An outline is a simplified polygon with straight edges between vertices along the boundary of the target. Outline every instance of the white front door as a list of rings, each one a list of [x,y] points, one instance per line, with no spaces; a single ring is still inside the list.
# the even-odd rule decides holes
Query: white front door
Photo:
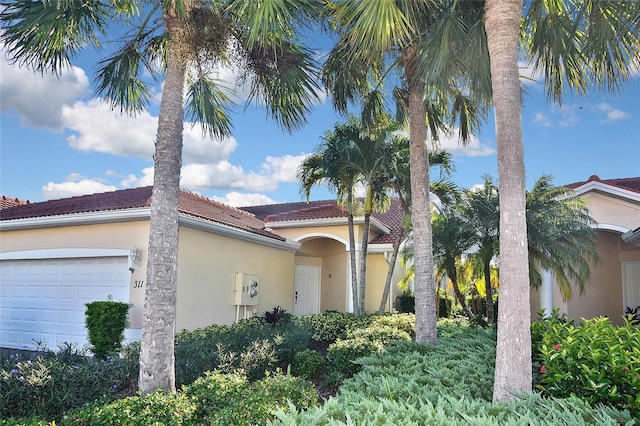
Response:
[[[640,306],[640,262],[625,262],[623,265],[623,296],[624,310],[627,307],[635,308],[634,307]]]
[[[294,276],[294,303],[293,314],[299,316],[301,315],[316,314],[320,312],[321,267],[317,266],[296,265]]]

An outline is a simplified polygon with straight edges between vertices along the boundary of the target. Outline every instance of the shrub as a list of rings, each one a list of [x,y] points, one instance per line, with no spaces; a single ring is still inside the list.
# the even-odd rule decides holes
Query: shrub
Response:
[[[348,330],[358,323],[367,319],[359,319],[349,313],[344,313],[332,311],[328,311],[323,314],[308,315],[296,318],[296,321],[301,325],[310,329],[313,340],[318,341],[323,341],[334,342],[338,339],[345,338]]]
[[[415,313],[415,298],[414,293],[408,290],[402,293],[398,298],[398,311],[402,313]]]
[[[138,365],[127,358],[108,358],[101,361],[85,356],[84,352],[76,350],[72,345],[60,345],[58,354],[48,350],[34,355],[16,355],[0,360],[0,418],[36,416],[48,420],[58,419],[68,410],[96,400],[110,400],[135,393],[138,374]]]
[[[546,329],[542,334],[538,355],[541,361],[541,377],[537,387],[547,395],[560,397],[577,396],[593,405],[604,404],[621,409],[628,409],[634,416],[640,416],[640,329],[627,322],[624,326],[615,326],[605,317],[587,320],[580,326],[559,322],[549,322]]]
[[[319,353],[311,349],[307,349],[296,353],[293,360],[292,369],[293,375],[304,378],[310,378],[317,374],[325,365],[325,360]]]
[[[387,314],[379,316],[375,316],[372,321],[372,325],[380,325],[392,327],[399,330],[403,331],[409,334],[411,338],[415,338],[415,314],[407,313],[401,313],[399,314]]]
[[[244,376],[238,373],[226,374],[214,371],[199,379],[191,385],[185,388],[185,394],[197,404],[196,412],[199,423],[205,423],[215,425],[247,425],[264,424],[270,419],[274,419],[274,412],[278,409],[285,409],[289,402],[299,409],[304,409],[317,405],[318,396],[312,384],[295,377],[287,376],[277,373],[250,384]]]
[[[196,414],[198,418],[203,420],[213,418],[221,410],[230,404],[230,402],[244,397],[248,386],[248,382],[246,376],[243,372],[237,372],[223,373],[219,371],[206,372],[205,375],[199,378],[190,385],[183,388],[186,395],[193,400],[197,402],[197,410]]]
[[[374,323],[365,328],[354,329],[348,333],[348,338],[351,339],[360,337],[371,341],[375,341],[385,345],[389,344],[391,341],[400,340],[411,340],[410,334],[405,331],[389,325]]]
[[[196,425],[196,411],[197,407],[195,402],[182,393],[169,393],[158,391],[144,396],[140,395],[132,396],[106,404],[95,403],[87,405],[70,413],[61,420],[60,425],[79,426],[108,425],[151,425],[155,426],[168,425]]]
[[[361,366],[354,361],[376,352],[382,351],[383,345],[378,341],[372,341],[363,337],[356,337],[351,339],[339,340],[329,346],[327,354],[327,362],[329,371],[335,371],[340,373],[345,377],[351,377],[361,369]]]
[[[127,326],[127,314],[130,306],[127,303],[109,300],[107,301],[97,301],[86,304],[85,321],[92,352],[98,359],[105,359],[107,354],[115,352],[120,349],[124,336],[124,331]]]
[[[279,367],[284,368],[292,363],[295,353],[307,348],[311,340],[309,329],[294,322],[282,322],[276,327],[263,323],[260,318],[253,318],[228,326],[212,326],[191,331],[182,331],[177,334],[175,344],[176,370],[176,382],[178,387],[192,383],[207,371],[219,369],[229,372],[241,368],[246,370],[250,381],[263,377],[265,370],[272,371]]]

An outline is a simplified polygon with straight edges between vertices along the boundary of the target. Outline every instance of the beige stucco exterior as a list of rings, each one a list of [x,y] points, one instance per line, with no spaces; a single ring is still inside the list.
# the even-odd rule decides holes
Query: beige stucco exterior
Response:
[[[209,224],[199,224],[195,218],[180,221],[177,263],[177,294],[176,331],[205,327],[212,324],[230,324],[245,317],[260,316],[277,306],[294,313],[294,289],[296,264],[320,267],[319,310],[351,311],[350,275],[348,233],[346,222],[331,225],[276,229],[271,232],[286,237],[286,241],[252,235],[243,231],[218,232]],[[85,250],[117,250],[119,256],[126,257],[135,246],[139,253],[139,262],[129,264],[131,273],[129,284],[129,326],[134,335],[142,328],[149,231],[148,215],[136,220],[109,217],[108,212],[100,221],[84,224],[83,220],[49,224],[45,218],[40,225],[3,229],[0,235],[0,254],[32,251],[59,252],[72,250],[75,256]],[[391,246],[373,245],[368,258],[366,304],[366,312],[374,312],[378,309],[388,269],[385,252],[391,252]],[[236,305],[236,280],[239,273],[259,278],[257,303],[245,306]],[[356,225],[358,270],[359,274],[361,225]],[[396,268],[392,296],[397,293],[395,283],[404,275],[400,268]]]
[[[580,294],[575,285],[573,297],[568,300],[563,300],[554,281],[553,284],[553,305],[561,312],[576,321],[606,315],[613,323],[621,324],[625,303],[624,297],[625,285],[639,285],[640,277],[624,277],[625,264],[632,262],[640,262],[640,247],[625,243],[622,238],[623,233],[640,228],[640,196],[630,192],[620,191],[606,193],[606,186],[601,185],[602,189],[590,191],[580,194],[587,204],[590,213],[597,223],[597,239],[596,246],[600,259],[591,269],[591,277],[585,287],[584,293]],[[542,289],[532,289],[531,296],[532,318],[536,318],[541,306],[540,295]]]

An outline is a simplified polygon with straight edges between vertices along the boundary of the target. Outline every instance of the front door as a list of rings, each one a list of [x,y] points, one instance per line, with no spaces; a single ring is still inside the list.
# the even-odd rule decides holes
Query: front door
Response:
[[[318,266],[296,265],[294,276],[294,303],[293,314],[299,316],[301,315],[316,314],[320,312],[320,294],[321,268]]]

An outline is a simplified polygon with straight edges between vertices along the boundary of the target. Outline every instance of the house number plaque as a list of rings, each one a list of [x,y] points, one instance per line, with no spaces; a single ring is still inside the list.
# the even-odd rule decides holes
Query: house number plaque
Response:
[[[144,285],[144,280],[135,280],[133,286],[133,288],[142,288]]]

